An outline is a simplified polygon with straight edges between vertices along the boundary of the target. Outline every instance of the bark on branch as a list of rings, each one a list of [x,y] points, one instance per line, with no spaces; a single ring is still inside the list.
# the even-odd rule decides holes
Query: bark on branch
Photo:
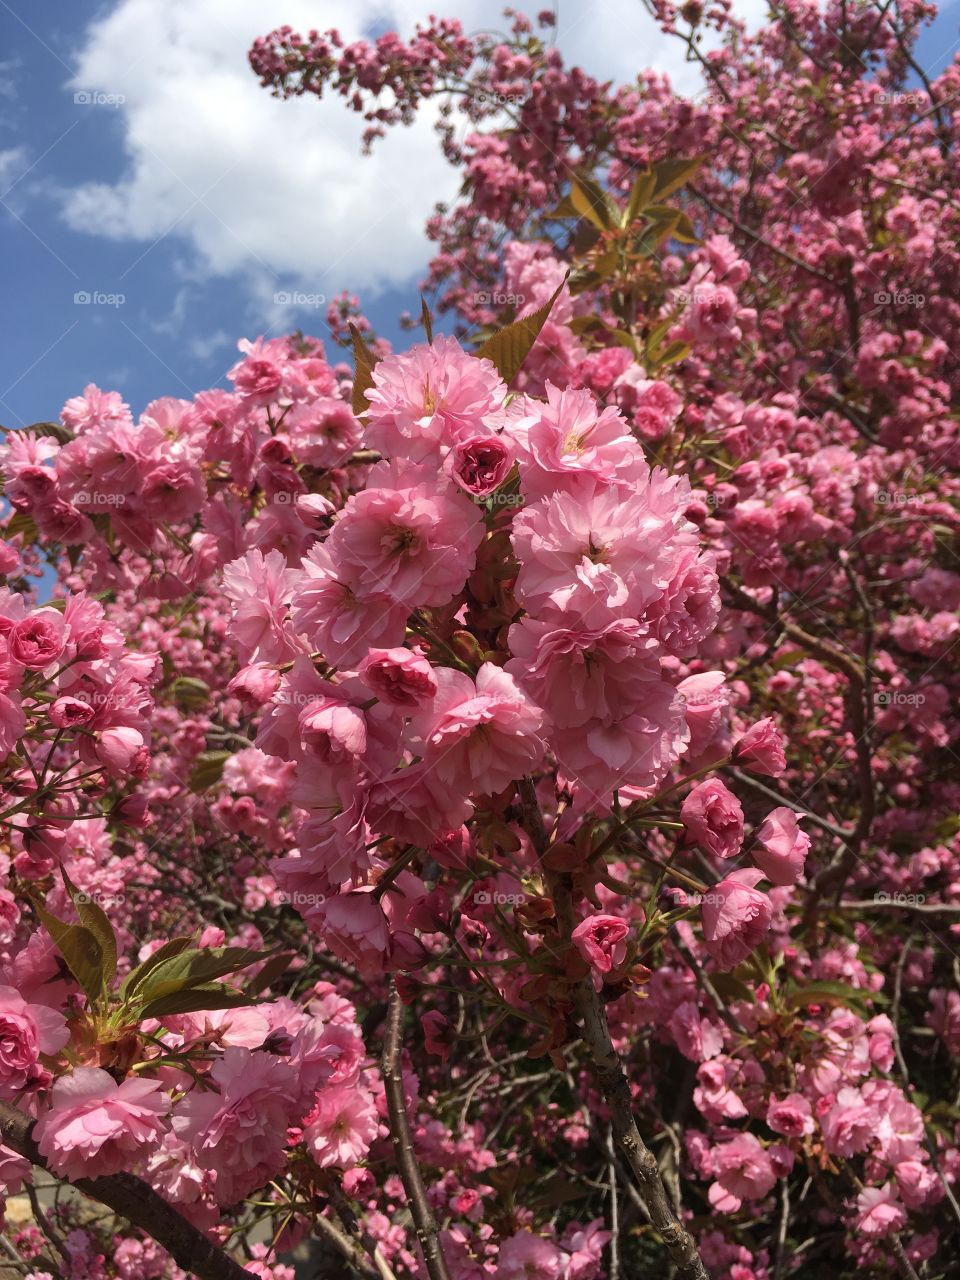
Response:
[[[576,988],[575,1001],[584,1041],[589,1051],[596,1080],[610,1110],[614,1144],[635,1178],[654,1227],[660,1236],[681,1280],[709,1280],[709,1274],[700,1256],[694,1239],[676,1215],[664,1184],[656,1157],[643,1141],[633,1116],[633,1104],[628,1081],[619,1056],[612,1042],[602,997],[588,975]],[[565,876],[550,876],[552,895],[563,937],[568,939],[575,925],[569,884]]]
[[[164,1248],[183,1270],[201,1280],[250,1280],[250,1273],[180,1214],[146,1183],[133,1175],[123,1173],[95,1179],[78,1179],[70,1184],[91,1198],[98,1201],[146,1233]],[[38,1167],[52,1173],[32,1138],[33,1119],[20,1110],[5,1103],[0,1103],[0,1142]]]
[[[428,1198],[414,1148],[411,1127],[404,1096],[401,1062],[402,1034],[404,1008],[398,992],[394,986],[389,1001],[381,1066],[391,1131],[397,1162],[430,1280],[452,1280],[439,1237],[439,1229]]]

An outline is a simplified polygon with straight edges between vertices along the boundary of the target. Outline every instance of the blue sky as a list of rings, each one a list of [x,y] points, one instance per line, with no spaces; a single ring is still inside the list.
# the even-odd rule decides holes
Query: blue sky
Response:
[[[322,306],[286,307],[274,297],[281,290],[328,296],[344,287],[361,293],[379,329],[396,340],[399,311],[417,308],[416,284],[430,252],[420,228],[433,200],[454,193],[427,124],[388,142],[371,161],[357,156],[358,122],[337,103],[271,103],[243,61],[249,36],[287,19],[298,25],[339,25],[348,37],[387,22],[405,31],[428,9],[462,14],[468,26],[491,21],[489,0],[456,0],[449,5],[403,0],[117,0],[99,6],[63,0],[0,2],[0,230],[5,252],[5,335],[0,351],[0,423],[13,427],[50,418],[89,381],[120,390],[136,412],[157,395],[187,396],[222,381],[239,337],[300,327],[323,337]],[[558,39],[564,52],[596,75],[628,74],[632,49],[645,48],[649,64],[688,75],[643,16],[637,0],[566,0]],[[957,50],[957,8],[952,8],[923,36],[920,61],[936,73]],[[635,39],[623,40],[624,23],[635,23]]]

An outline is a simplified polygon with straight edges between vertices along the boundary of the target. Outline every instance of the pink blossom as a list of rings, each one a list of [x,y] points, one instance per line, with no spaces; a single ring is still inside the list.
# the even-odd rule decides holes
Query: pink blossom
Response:
[[[200,1166],[216,1172],[216,1196],[219,1204],[234,1204],[262,1185],[283,1167],[286,1128],[293,1118],[298,1092],[296,1074],[289,1065],[271,1054],[239,1047],[228,1047],[210,1069],[210,1078],[217,1090],[194,1088],[176,1108],[172,1124],[177,1137],[190,1145]]]
[[[52,1089],[49,1106],[41,1115],[34,1130],[34,1137],[41,1153],[55,1172],[70,1180],[86,1177],[100,1177],[128,1170],[159,1146],[165,1131],[163,1120],[171,1105],[157,1082],[130,1076],[119,1085],[104,1069],[78,1066],[72,1073],[57,1080]]]
[[[304,1120],[304,1138],[308,1149],[320,1168],[334,1167],[344,1169],[354,1166],[365,1157],[378,1131],[377,1111],[370,1092],[357,1084],[326,1086],[317,1096],[314,1107]]]
[[[360,598],[384,595],[411,610],[418,607],[444,605],[460,591],[476,563],[476,552],[483,535],[483,521],[474,503],[423,467],[381,463],[372,470],[368,488],[349,499],[325,543],[340,579]]]
[[[768,1106],[766,1118],[768,1126],[775,1132],[788,1137],[796,1138],[813,1133],[814,1125],[810,1103],[801,1093],[791,1093],[780,1099],[771,1096]]]
[[[485,418],[495,413],[501,406],[506,389],[491,361],[479,360],[463,351],[456,339],[438,334],[431,344],[418,346],[403,354],[387,356],[373,367],[373,387],[368,391],[367,442],[389,457],[401,456],[417,463],[438,455],[441,446],[452,446],[466,436],[477,433]]]
[[[553,1241],[524,1230],[508,1238],[501,1244],[497,1261],[497,1280],[560,1280],[564,1273],[565,1255]]]
[[[625,420],[615,408],[609,407],[599,411],[592,395],[584,390],[562,390],[547,382],[547,404],[526,397],[520,418],[508,421],[506,429],[515,442],[520,467],[521,487],[529,502],[560,492],[587,494],[596,485],[619,484],[627,486],[643,481],[648,471],[642,451],[635,441]]]
[[[0,1098],[13,1098],[31,1085],[49,1083],[50,1076],[40,1062],[40,1056],[57,1054],[71,1038],[65,1020],[59,1012],[43,1004],[27,1003],[13,987],[0,986]]]
[[[406,605],[383,593],[363,594],[362,598],[341,578],[326,546],[312,548],[302,561],[302,573],[295,586],[292,598],[292,619],[295,630],[309,638],[312,648],[319,650],[329,663],[336,665],[358,664],[371,646],[393,647],[402,643],[409,611]]]
[[[800,830],[797,815],[791,808],[779,807],[770,812],[756,834],[758,845],[750,851],[753,860],[773,885],[788,885],[797,883],[802,875],[807,852],[810,844],[810,837]]]
[[[483,433],[462,438],[455,446],[450,454],[449,467],[450,473],[458,485],[466,492],[476,497],[484,497],[494,492],[504,482],[511,470],[513,461],[508,438],[492,433]]]
[[[327,944],[341,958],[356,966],[360,973],[368,978],[383,971],[390,947],[390,936],[386,918],[380,904],[370,891],[342,893],[320,904],[316,912],[318,925]]]
[[[768,717],[756,722],[737,740],[733,752],[734,761],[753,772],[771,776],[780,776],[786,768],[783,737],[772,718]]]
[[[14,661],[31,670],[40,670],[52,666],[63,654],[67,640],[67,635],[63,615],[60,611],[52,608],[40,608],[15,624],[8,638],[10,656]]]
[[[397,707],[411,709],[422,707],[436,695],[438,688],[437,678],[428,660],[418,647],[412,650],[403,647],[388,649],[371,649],[358,668],[359,677],[381,701]]]
[[[626,958],[627,946],[625,941],[630,931],[628,924],[619,917],[605,914],[597,914],[586,917],[572,932],[571,940],[585,962],[604,975],[621,966]]]
[[[753,1134],[744,1132],[714,1149],[713,1161],[716,1180],[709,1190],[709,1202],[721,1212],[736,1212],[744,1200],[764,1198],[772,1189],[777,1179],[770,1157]]]
[[[732,969],[749,956],[764,938],[769,927],[772,911],[772,904],[768,896],[754,887],[764,876],[760,870],[745,868],[731,873],[718,882],[705,894],[701,910],[704,940],[708,951],[722,969]]]
[[[896,1187],[889,1183],[882,1187],[866,1187],[859,1194],[856,1201],[857,1207],[856,1229],[869,1239],[877,1239],[902,1229],[906,1223],[906,1213],[896,1194]]]
[[[242,663],[259,661],[278,662],[288,660],[293,654],[293,645],[286,627],[286,609],[296,577],[295,572],[287,568],[283,557],[279,551],[271,551],[265,556],[258,550],[248,550],[245,555],[225,566],[223,573],[223,593],[235,606],[230,631]]]
[[[541,710],[522,692],[511,675],[490,662],[481,665],[475,680],[460,671],[440,667],[435,672],[439,689],[432,705],[414,718],[417,740],[423,744],[424,765],[443,783],[464,794],[495,794],[534,769],[542,757],[544,746],[538,734],[544,720]]]
[[[683,824],[686,840],[699,845],[705,852],[720,858],[734,857],[739,851],[743,840],[743,812],[739,801],[720,779],[711,778],[693,786],[680,808],[680,819]]]

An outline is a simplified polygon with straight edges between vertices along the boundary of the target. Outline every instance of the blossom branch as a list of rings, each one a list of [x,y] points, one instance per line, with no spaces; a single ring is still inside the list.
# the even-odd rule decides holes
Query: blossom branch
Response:
[[[71,1184],[86,1195],[100,1202],[146,1233],[166,1250],[180,1267],[202,1280],[249,1280],[250,1273],[180,1214],[144,1181],[126,1172],[94,1179],[77,1179]],[[32,1137],[33,1121],[29,1116],[6,1103],[0,1103],[0,1138],[3,1144],[36,1166],[50,1172]]]
[[[439,1229],[428,1198],[414,1148],[411,1128],[404,1097],[403,1078],[400,1058],[404,1009],[399,993],[394,986],[389,1002],[381,1067],[390,1123],[391,1135],[401,1176],[426,1264],[430,1280],[450,1280],[450,1274],[439,1238]]]

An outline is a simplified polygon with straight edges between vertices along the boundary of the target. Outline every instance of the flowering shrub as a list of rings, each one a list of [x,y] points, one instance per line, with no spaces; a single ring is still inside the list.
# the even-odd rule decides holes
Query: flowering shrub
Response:
[[[113,1210],[92,1219],[76,1194],[9,1234],[35,1277],[291,1277],[291,1251],[310,1249],[317,1274],[556,1280],[642,1275],[782,1280],[828,1265],[836,1275],[947,1275],[960,1238],[956,1089],[960,1015],[955,968],[957,606],[955,289],[954,68],[916,95],[903,90],[924,8],[791,7],[750,40],[721,9],[656,10],[706,68],[710,97],[690,103],[653,75],[619,90],[576,72],[520,17],[509,39],[467,39],[452,21],[358,45],[281,29],[250,54],[263,81],[288,94],[335,88],[380,131],[439,94],[446,152],[465,171],[462,200],[435,220],[431,283],[454,323],[395,353],[346,298],[327,317],[353,358],[330,365],[321,342],[303,335],[241,343],[230,389],[150,403],[136,421],[118,394],[88,386],[53,422],[6,435],[0,619],[0,755],[4,836],[0,904],[0,1176],[10,1197],[30,1192],[35,1165]],[[459,145],[452,122],[461,107],[477,127]],[[723,35],[719,53],[700,51],[705,26]]]

